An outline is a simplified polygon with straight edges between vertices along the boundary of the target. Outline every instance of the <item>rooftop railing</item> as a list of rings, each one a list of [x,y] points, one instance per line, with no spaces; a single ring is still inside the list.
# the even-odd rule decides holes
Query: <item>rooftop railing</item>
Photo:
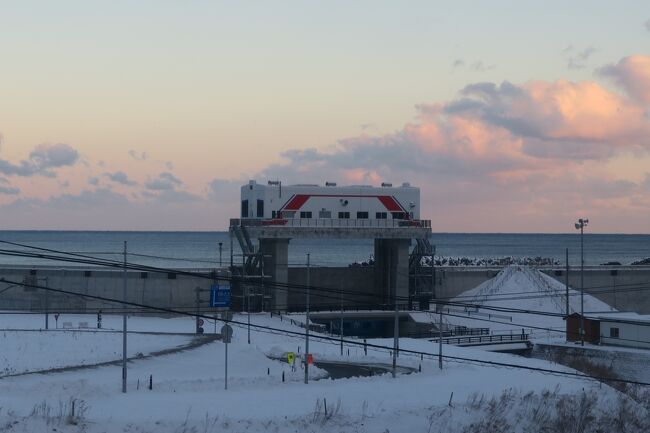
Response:
[[[431,228],[431,220],[412,220],[390,219],[363,219],[341,218],[274,218],[268,219],[246,218],[244,219],[230,219],[231,226],[252,226],[275,227],[291,227],[320,228]]]

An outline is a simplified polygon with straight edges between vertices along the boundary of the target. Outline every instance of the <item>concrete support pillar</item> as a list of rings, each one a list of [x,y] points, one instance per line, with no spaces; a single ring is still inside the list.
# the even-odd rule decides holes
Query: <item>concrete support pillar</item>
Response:
[[[409,293],[409,255],[410,239],[375,239],[374,244],[375,270],[375,286],[378,294],[381,294],[381,302],[389,307],[393,304],[394,294],[393,290],[397,290],[397,296],[403,298],[397,302],[401,304],[406,304]]]
[[[270,277],[266,279],[266,283],[277,283],[285,287],[288,282],[288,256],[289,238],[272,239],[270,238],[259,238],[260,253],[263,255],[264,265],[264,273]],[[288,288],[284,287],[270,287],[268,290],[272,295],[271,309],[275,311],[286,311],[288,306],[289,299],[288,294]]]

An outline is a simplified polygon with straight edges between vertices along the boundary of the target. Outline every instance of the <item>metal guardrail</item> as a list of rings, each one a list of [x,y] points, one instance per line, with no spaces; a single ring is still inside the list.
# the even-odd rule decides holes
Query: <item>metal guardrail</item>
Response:
[[[517,342],[529,340],[529,334],[522,333],[520,334],[486,335],[474,336],[452,337],[442,338],[444,344],[454,344],[458,345],[463,344],[470,344],[493,343],[510,342],[517,341]]]
[[[280,227],[333,228],[431,228],[431,220],[410,220],[388,219],[372,219],[318,218],[286,218],[264,219],[247,218],[245,219],[230,219],[230,226],[261,227]]]

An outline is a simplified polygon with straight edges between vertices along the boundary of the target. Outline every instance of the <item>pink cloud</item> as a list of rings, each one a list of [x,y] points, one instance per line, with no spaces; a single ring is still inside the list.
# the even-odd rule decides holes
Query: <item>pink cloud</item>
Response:
[[[406,124],[396,132],[380,136],[362,135],[341,140],[334,148],[324,151],[314,149],[286,152],[287,163],[271,166],[264,174],[270,177],[287,176],[288,167],[302,179],[308,174],[311,181],[337,180],[341,182],[369,183],[410,181],[422,187],[424,205],[436,220],[440,230],[517,231],[532,230],[559,231],[580,212],[611,225],[601,231],[621,231],[612,225],[618,215],[634,222],[624,230],[650,231],[650,222],[643,216],[650,212],[647,190],[642,184],[623,179],[606,167],[609,160],[631,152],[641,158],[650,155],[650,121],[644,101],[612,91],[593,81],[572,82],[567,80],[547,81],[536,80],[520,84],[508,83],[478,83],[466,86],[455,100],[419,105],[416,121]],[[650,85],[650,78],[637,75],[637,86]],[[477,220],[465,215],[482,215]]]
[[[598,71],[602,76],[609,77],[618,85],[625,90],[630,98],[645,104],[650,104],[650,56],[638,55],[633,55],[622,59],[616,64],[609,65],[602,68]]]

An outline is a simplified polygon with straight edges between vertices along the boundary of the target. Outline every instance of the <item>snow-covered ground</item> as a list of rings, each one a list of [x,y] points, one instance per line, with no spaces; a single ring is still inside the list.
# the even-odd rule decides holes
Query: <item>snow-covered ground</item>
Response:
[[[31,374],[0,379],[0,426],[11,425],[11,432],[45,431],[48,424],[60,431],[115,432],[199,432],[224,431],[241,432],[292,431],[398,432],[429,431],[432,414],[447,407],[461,406],[476,395],[499,396],[505,391],[523,395],[529,393],[540,395],[546,390],[557,390],[562,395],[573,395],[583,391],[596,390],[604,403],[618,398],[618,393],[591,380],[558,376],[521,369],[489,366],[470,362],[445,361],[443,370],[438,369],[437,357],[399,355],[399,365],[422,369],[421,373],[399,375],[395,380],[390,375],[334,380],[315,380],[323,376],[323,370],[312,368],[310,384],[303,384],[304,371],[299,367],[293,372],[287,363],[269,359],[266,355],[281,355],[289,351],[304,353],[304,337],[287,335],[274,330],[251,328],[251,345],[247,344],[246,325],[235,325],[233,341],[229,346],[228,391],[224,390],[224,343],[214,341],[193,349],[129,362],[127,395],[121,392],[121,367],[116,365],[46,374]],[[345,344],[343,358],[337,341],[319,341],[317,333],[310,342],[310,350],[317,362],[325,359],[361,363],[391,363],[390,350],[369,348],[366,356],[362,347]],[[442,352],[446,355],[563,371],[572,370],[544,361],[445,345]],[[130,329],[147,331],[186,332],[195,326],[192,318],[133,317],[129,321]],[[87,343],[74,339],[75,332],[65,330],[55,335],[70,335],[43,347],[38,356],[47,364],[49,350],[54,346],[61,352],[71,352],[66,364],[73,365],[79,361],[75,356]],[[2,353],[18,351],[18,347],[33,345],[32,353],[38,353],[44,338],[33,337],[53,335],[31,331],[23,331],[22,338],[7,339],[2,347]],[[254,314],[251,319],[253,324],[302,333],[301,328],[266,314]],[[122,342],[109,332],[95,332],[93,345],[120,353]],[[400,339],[400,348],[437,354],[437,346],[425,340]],[[21,322],[22,329],[42,327],[42,316],[25,315],[12,317],[11,323]],[[169,335],[155,342],[156,349],[176,347],[183,336]],[[129,334],[129,346],[138,352],[145,342]],[[120,317],[104,316],[105,326],[119,328]],[[392,339],[377,339],[367,343],[392,346]],[[22,363],[22,356],[12,356],[11,367],[16,368]],[[68,417],[74,399],[77,419]],[[246,315],[235,315],[235,321],[246,323]],[[153,379],[153,391],[145,387],[151,375]],[[92,322],[91,316],[74,319]],[[472,420],[472,415],[466,414],[464,420]],[[323,410],[327,400],[328,416]],[[214,329],[206,325],[207,333]]]
[[[485,309],[475,311],[458,306],[449,306],[450,314],[444,316],[444,321],[451,325],[459,325],[478,328],[489,328],[494,333],[505,333],[509,332],[520,333],[523,329],[535,338],[548,339],[565,332],[565,322],[562,316],[566,313],[566,290],[563,284],[539,271],[525,266],[514,265],[505,268],[495,277],[463,293],[450,302],[463,303],[492,307],[509,308],[537,312],[554,313],[550,315],[510,312],[502,312]],[[584,294],[584,313],[611,312],[616,310],[591,295]],[[569,312],[580,312],[580,297],[579,292],[569,288]],[[432,321],[436,321],[432,315]]]

